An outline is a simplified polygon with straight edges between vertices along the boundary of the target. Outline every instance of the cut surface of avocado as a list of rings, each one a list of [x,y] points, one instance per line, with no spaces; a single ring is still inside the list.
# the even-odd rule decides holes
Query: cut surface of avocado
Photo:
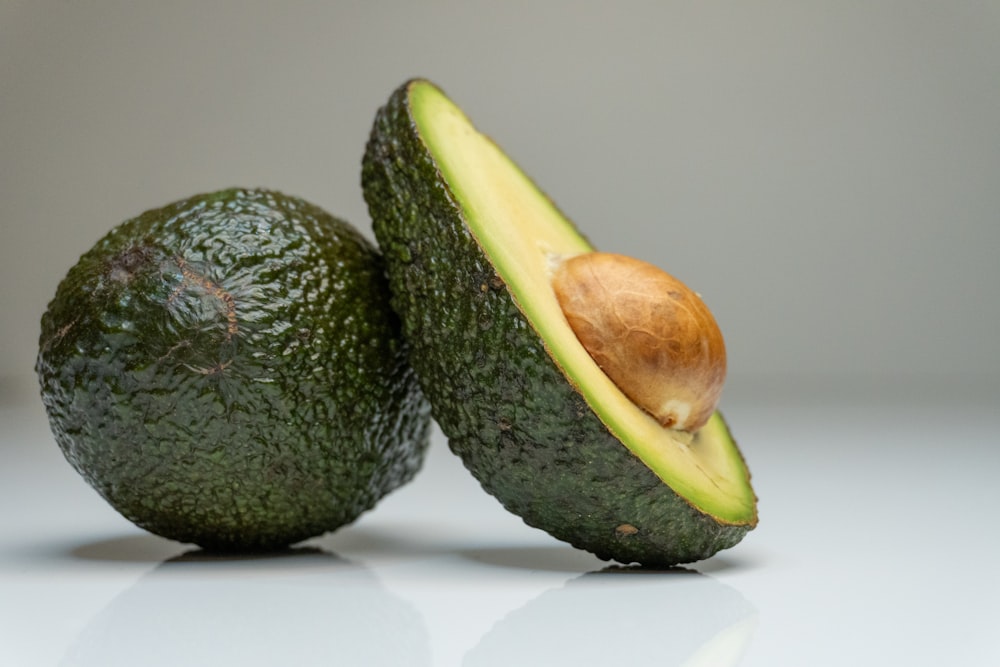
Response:
[[[362,183],[375,234],[383,254],[395,311],[399,313],[413,368],[450,447],[485,490],[528,524],[603,558],[658,567],[699,560],[738,543],[756,524],[756,502],[746,467],[722,417],[717,413],[694,434],[668,430],[631,402],[596,364],[574,334],[560,307],[550,280],[555,266],[564,258],[594,250],[543,192],[431,82],[413,79],[396,90],[376,116],[363,160]]]
[[[718,413],[694,435],[662,427],[654,418],[631,402],[596,364],[570,328],[549,285],[552,262],[560,258],[593,251],[592,247],[496,144],[475,129],[464,113],[435,86],[422,81],[411,88],[413,116],[419,131],[461,207],[469,227],[533,328],[539,333],[552,357],[609,429],[662,480],[694,506],[724,522],[736,524],[754,523],[756,517],[755,500],[744,462]]]

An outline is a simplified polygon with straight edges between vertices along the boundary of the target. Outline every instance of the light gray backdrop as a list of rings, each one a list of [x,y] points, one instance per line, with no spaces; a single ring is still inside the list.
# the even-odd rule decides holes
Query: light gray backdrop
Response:
[[[305,197],[371,233],[359,183],[359,162],[374,112],[396,86],[415,74],[434,79],[540,183],[598,246],[656,262],[702,292],[727,334],[732,382],[746,386],[797,377],[855,381],[907,377],[919,382],[1000,376],[1000,2],[503,2],[72,2],[0,0],[0,375],[10,385],[31,385],[39,317],[65,270],[111,226],[146,209],[195,193],[233,185],[272,187]]]

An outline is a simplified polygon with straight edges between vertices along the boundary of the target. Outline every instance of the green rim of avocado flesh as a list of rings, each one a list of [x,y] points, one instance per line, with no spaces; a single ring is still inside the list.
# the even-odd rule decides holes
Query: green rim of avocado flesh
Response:
[[[592,251],[592,247],[551,201],[492,140],[477,131],[465,114],[433,83],[415,78],[397,89],[376,117],[364,158],[362,180],[377,239],[385,255],[393,300],[413,349],[413,364],[450,446],[485,489],[525,522],[606,559],[660,566],[699,560],[738,543],[757,523],[756,499],[744,460],[720,413],[693,435],[665,429],[629,400],[605,375],[575,337],[559,307],[548,279],[553,257]]]

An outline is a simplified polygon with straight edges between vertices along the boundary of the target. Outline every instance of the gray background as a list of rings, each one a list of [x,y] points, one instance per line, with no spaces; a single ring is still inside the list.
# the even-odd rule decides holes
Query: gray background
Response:
[[[374,112],[396,86],[415,74],[434,79],[529,172],[599,247],[656,262],[701,292],[721,323],[729,347],[731,385],[751,390],[795,380],[873,386],[888,377],[930,387],[946,382],[997,381],[1000,370],[1000,23],[997,2],[507,2],[49,2],[0,0],[0,377],[8,391],[31,392],[39,317],[68,266],[106,231],[128,217],[188,195],[232,185],[272,187],[307,198],[371,233],[359,183],[359,162]]]

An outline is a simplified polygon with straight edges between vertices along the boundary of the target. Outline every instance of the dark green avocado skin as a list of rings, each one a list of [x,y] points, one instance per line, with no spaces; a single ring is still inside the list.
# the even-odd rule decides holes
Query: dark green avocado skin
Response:
[[[116,227],[83,256],[62,281],[42,321],[36,369],[54,437],[72,466],[125,517],[153,533],[215,550],[265,550],[283,547],[350,523],[385,494],[409,480],[421,466],[428,436],[429,408],[419,390],[389,297],[380,253],[351,226],[303,200],[271,191],[234,189],[193,197],[143,214]]]
[[[466,225],[460,207],[428,151],[411,116],[408,83],[397,89],[376,117],[363,161],[362,182],[376,237],[383,252],[393,296],[392,303],[402,318],[405,336],[413,348],[412,361],[437,422],[449,440],[449,445],[486,490],[528,524],[605,559],[656,567],[704,559],[739,542],[750,528],[718,524],[678,496],[611,434],[567,380],[514,301],[505,284]]]

